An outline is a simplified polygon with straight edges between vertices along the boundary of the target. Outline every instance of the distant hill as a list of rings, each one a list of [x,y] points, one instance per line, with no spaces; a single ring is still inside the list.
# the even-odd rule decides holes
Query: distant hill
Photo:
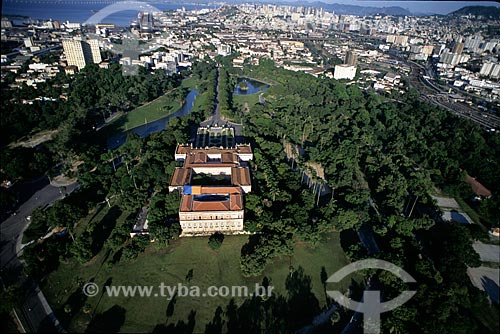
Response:
[[[475,15],[479,15],[492,18],[493,19],[500,19],[500,7],[494,6],[467,6],[460,9],[450,13],[447,15],[470,15],[468,14]]]
[[[319,7],[329,11],[333,11],[337,14],[352,15],[365,16],[378,14],[391,15],[405,15],[409,16],[413,13],[403,8],[398,6],[382,7],[377,7],[363,6],[343,4],[333,3],[329,4],[318,1],[316,2],[307,3],[300,4],[302,5],[314,7]]]

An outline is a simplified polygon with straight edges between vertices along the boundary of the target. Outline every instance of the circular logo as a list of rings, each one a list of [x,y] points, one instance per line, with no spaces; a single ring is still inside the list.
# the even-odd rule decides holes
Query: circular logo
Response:
[[[99,288],[97,284],[90,282],[84,285],[82,289],[83,293],[88,297],[93,297],[97,295],[99,291]]]

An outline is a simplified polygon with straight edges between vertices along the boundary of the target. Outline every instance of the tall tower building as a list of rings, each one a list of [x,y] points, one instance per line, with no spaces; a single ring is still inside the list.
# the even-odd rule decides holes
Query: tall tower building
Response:
[[[72,65],[77,66],[79,70],[83,69],[87,64],[96,63],[100,63],[102,60],[99,47],[97,40],[89,40],[85,41],[81,40],[64,40],[62,42],[68,65]]]
[[[351,66],[357,66],[357,55],[355,52],[351,51],[347,51],[344,62],[344,64],[347,64]]]
[[[463,51],[464,47],[464,43],[462,42],[456,42],[454,45],[452,52],[452,53],[460,55]]]

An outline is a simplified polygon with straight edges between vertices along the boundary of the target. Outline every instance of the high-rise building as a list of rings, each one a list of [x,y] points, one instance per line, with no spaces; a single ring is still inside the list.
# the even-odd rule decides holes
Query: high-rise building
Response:
[[[344,64],[347,64],[353,66],[357,66],[357,55],[355,52],[351,51],[347,51],[345,58]]]
[[[463,51],[464,47],[464,43],[462,42],[456,42],[453,47],[452,53],[460,55]]]
[[[79,70],[83,69],[87,64],[96,63],[100,63],[102,60],[97,40],[63,40],[63,47],[66,58],[69,65],[77,66]]]
[[[422,53],[426,55],[432,55],[434,47],[433,45],[424,45],[422,49]]]
[[[12,28],[12,26],[13,26],[11,21],[6,17],[2,17],[1,20],[1,28]]]
[[[151,33],[153,30],[153,17],[152,13],[146,12],[142,13],[138,13],[138,19],[140,27],[140,31],[143,33]]]
[[[30,47],[34,46],[34,41],[33,37],[27,37],[26,39],[25,37],[23,41],[26,48],[30,48]]]
[[[492,71],[495,64],[491,62],[488,62],[483,64],[480,70],[480,75],[485,76],[489,76]]]
[[[396,45],[400,45],[404,47],[408,45],[408,36],[402,35],[398,35],[395,37],[394,44]]]
[[[466,48],[475,52],[478,51],[479,47],[483,40],[482,36],[478,35],[473,35],[475,36],[470,36],[465,39],[465,43],[464,44],[465,48]]]
[[[495,64],[493,67],[493,68],[490,74],[490,77],[495,78],[499,78],[500,76],[500,64]]]

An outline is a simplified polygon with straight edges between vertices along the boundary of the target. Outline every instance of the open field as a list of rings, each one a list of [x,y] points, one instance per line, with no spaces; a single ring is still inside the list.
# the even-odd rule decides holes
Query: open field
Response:
[[[153,247],[149,248],[135,260],[130,262],[122,261],[113,266],[103,265],[105,254],[100,254],[84,266],[73,262],[62,265],[48,277],[43,288],[50,304],[56,309],[62,310],[67,303],[73,304],[77,299],[79,308],[88,303],[93,311],[87,314],[77,310],[64,322],[69,331],[84,332],[93,312],[95,312],[94,320],[109,316],[117,327],[112,328],[125,332],[150,332],[158,325],[177,325],[182,321],[187,325],[190,312],[194,312],[194,333],[204,332],[206,324],[211,323],[218,305],[225,311],[231,297],[178,297],[171,301],[161,297],[109,297],[100,293],[96,297],[86,298],[80,294],[81,284],[93,280],[100,288],[104,285],[128,285],[155,286],[155,292],[159,292],[158,286],[162,281],[165,285],[176,286],[180,283],[191,286],[199,286],[202,292],[210,286],[248,286],[251,293],[255,287],[255,283],[262,283],[264,277],[270,278],[270,284],[277,294],[287,296],[286,280],[290,273],[290,268],[297,270],[302,267],[306,279],[311,278],[311,291],[320,308],[326,306],[325,295],[321,279],[322,267],[328,276],[346,264],[347,260],[340,246],[339,234],[333,233],[325,236],[323,241],[314,249],[304,244],[296,244],[294,255],[275,259],[274,263],[266,268],[264,275],[254,278],[245,278],[241,276],[239,265],[241,247],[247,242],[248,236],[226,236],[222,246],[218,251],[210,250],[205,237],[189,238],[182,238],[173,242],[167,249],[158,251]],[[351,281],[346,279],[342,286],[332,286],[331,289],[339,289],[344,292]],[[234,299],[237,305],[241,304],[246,298],[238,297]],[[192,279],[187,278],[192,271]]]
[[[201,81],[192,76],[189,77],[183,80],[181,86],[186,88],[193,89],[197,89],[199,88],[198,85],[200,82]]]
[[[242,110],[245,103],[245,102],[248,103],[248,106],[250,109],[259,102],[259,94],[261,93],[253,93],[255,94],[241,95],[233,94],[233,102],[235,106],[236,107],[241,106]]]
[[[171,99],[170,92],[131,111],[116,120],[120,122],[120,130],[125,131],[130,129],[156,120],[166,116],[178,110],[181,106],[179,102]]]

